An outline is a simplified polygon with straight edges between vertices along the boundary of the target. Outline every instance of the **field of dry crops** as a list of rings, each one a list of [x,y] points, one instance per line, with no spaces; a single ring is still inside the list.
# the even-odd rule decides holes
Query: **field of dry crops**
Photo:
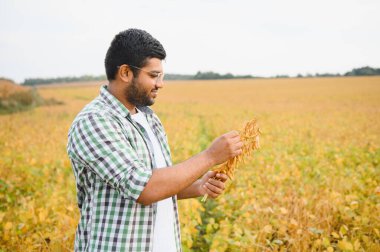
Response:
[[[218,199],[201,203],[199,199],[179,201],[182,241],[184,251],[380,251],[380,77],[277,79],[167,82],[165,88],[161,90],[153,108],[159,115],[167,132],[174,162],[179,162],[206,148],[213,138],[229,130],[241,128],[245,122],[257,117],[261,130],[261,148],[242,166],[236,170],[234,180],[228,183],[226,193]],[[72,121],[81,108],[99,93],[99,82],[92,85],[43,87],[38,90],[44,98],[54,98],[66,104],[40,107],[30,111],[0,116],[0,251],[72,251],[76,224],[80,216],[76,204],[75,181],[65,149],[68,129]]]

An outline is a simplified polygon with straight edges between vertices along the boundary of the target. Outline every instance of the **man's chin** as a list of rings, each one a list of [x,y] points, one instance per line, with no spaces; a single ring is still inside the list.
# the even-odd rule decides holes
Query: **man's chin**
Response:
[[[146,106],[150,106],[154,104],[155,102],[154,98],[153,100],[152,98],[149,103],[150,104]]]
[[[150,99],[146,101],[145,101],[142,106],[150,106],[154,104],[155,102],[155,100],[154,99]]]

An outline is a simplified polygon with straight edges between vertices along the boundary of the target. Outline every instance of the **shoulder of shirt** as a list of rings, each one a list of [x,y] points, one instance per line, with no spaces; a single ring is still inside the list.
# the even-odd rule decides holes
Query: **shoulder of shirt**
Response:
[[[91,120],[95,118],[106,118],[106,119],[111,121],[113,120],[118,121],[122,119],[122,116],[117,114],[108,104],[104,102],[101,98],[98,97],[84,107],[78,114],[75,118],[71,126],[69,131],[69,135],[75,128],[78,124],[80,122],[84,120]]]

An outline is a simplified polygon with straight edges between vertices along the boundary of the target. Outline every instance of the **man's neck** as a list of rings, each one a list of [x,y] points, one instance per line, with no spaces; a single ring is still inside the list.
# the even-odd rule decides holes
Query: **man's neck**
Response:
[[[124,94],[123,96],[123,92],[119,87],[118,89],[116,84],[109,84],[108,86],[108,90],[110,94],[111,94],[123,104],[129,111],[131,115],[132,115],[138,112],[137,111],[136,106],[130,103],[126,100]]]

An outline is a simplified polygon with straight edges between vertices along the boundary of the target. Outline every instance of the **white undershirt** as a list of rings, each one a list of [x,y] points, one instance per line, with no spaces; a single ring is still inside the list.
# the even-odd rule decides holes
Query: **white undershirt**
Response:
[[[157,202],[157,210],[154,228],[153,248],[153,252],[175,252],[176,250],[175,238],[174,229],[174,213],[173,202],[171,197]],[[146,131],[153,146],[154,152],[154,156],[157,168],[162,168],[167,166],[160,146],[158,141],[147,121],[145,115],[141,111],[137,110],[138,112],[131,117],[142,126],[143,126]]]

